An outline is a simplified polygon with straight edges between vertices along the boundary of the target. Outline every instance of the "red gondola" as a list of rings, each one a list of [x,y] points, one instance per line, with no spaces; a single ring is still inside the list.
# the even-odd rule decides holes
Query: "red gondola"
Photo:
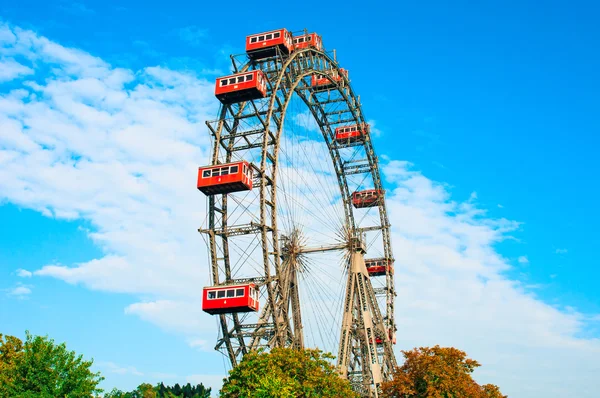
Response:
[[[215,95],[223,104],[227,104],[251,100],[255,99],[267,97],[267,80],[264,74],[260,69],[227,76],[216,78]]]
[[[294,48],[292,36],[290,32],[285,29],[280,29],[272,31],[266,32],[247,36],[246,41],[246,51],[249,58],[254,59],[259,59],[277,55],[277,49],[284,54],[288,54],[292,52]]]
[[[338,69],[341,73],[341,74],[335,69],[328,72],[333,81],[333,83],[328,77],[321,75],[313,74],[311,77],[311,87],[317,87],[320,89],[324,89],[334,87],[335,83],[339,83],[344,81],[342,74],[348,78],[348,71],[342,68]]]
[[[365,259],[365,264],[367,271],[370,276],[380,276],[385,275],[388,273],[393,274],[394,270],[393,266],[393,262],[391,259],[383,258],[378,258],[374,259]]]
[[[233,163],[211,166],[200,167],[198,174],[197,188],[206,195],[223,194],[241,191],[251,190],[253,186],[252,181],[252,169],[247,161],[242,161]]]
[[[359,191],[352,193],[352,203],[355,208],[360,208],[373,207],[378,206],[380,202],[384,196],[384,191],[382,190],[370,189],[372,190]]]
[[[394,332],[390,329],[389,331],[388,329],[388,335],[390,339],[390,341],[394,344],[396,344],[396,333]],[[381,338],[377,337],[376,338],[376,343],[379,344],[383,344],[383,340]]]
[[[369,130],[369,124],[363,124],[362,127],[359,125],[343,126],[335,129],[335,140],[340,143],[350,143],[358,141],[364,138],[364,137]]]
[[[298,36],[293,37],[294,49],[302,49],[312,47],[319,51],[323,49],[321,37],[315,33],[312,33],[304,35]]]
[[[205,287],[203,290],[203,295],[202,310],[210,314],[217,314],[241,312],[257,312],[259,308],[259,303],[258,290],[255,284],[250,283],[248,284]]]

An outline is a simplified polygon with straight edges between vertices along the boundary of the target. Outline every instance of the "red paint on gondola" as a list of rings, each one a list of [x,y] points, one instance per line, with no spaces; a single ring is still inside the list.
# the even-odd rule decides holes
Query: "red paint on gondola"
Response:
[[[228,104],[267,97],[267,78],[261,70],[254,70],[232,75],[220,77],[216,79],[215,92],[215,96],[224,104]]]
[[[373,207],[378,206],[380,202],[384,196],[384,191],[382,190],[370,189],[372,190],[357,191],[352,194],[352,203],[355,208],[360,208]]]
[[[393,262],[391,259],[383,258],[377,258],[375,259],[365,259],[365,264],[367,271],[370,276],[379,276],[386,275],[387,273],[394,274]]]
[[[345,126],[339,127],[335,129],[335,140],[340,143],[350,143],[358,141],[364,139],[364,138],[369,130],[369,126],[370,125],[366,124],[361,125],[355,125]]]
[[[342,68],[339,69],[340,73],[339,74],[337,68],[326,73],[331,77],[331,81],[327,76],[314,74],[311,77],[311,86],[315,88],[324,89],[334,87],[336,83],[340,83],[344,81],[344,76],[348,77],[348,71]]]
[[[317,50],[321,51],[323,48],[321,37],[315,33],[309,33],[311,34],[302,35],[293,37],[293,42],[295,50],[296,49],[314,48]]]
[[[253,186],[252,179],[252,169],[247,161],[240,161],[240,162],[211,166],[200,167],[198,173],[197,188],[206,195],[223,194],[247,190],[251,190]]]
[[[247,36],[246,41],[246,52],[249,58],[254,59],[259,59],[274,56],[276,55],[278,50],[282,54],[286,55],[292,52],[294,48],[292,36],[290,32],[285,29],[279,29],[271,31]]]
[[[257,312],[259,309],[259,303],[258,290],[253,282],[246,284],[223,286],[204,287],[203,294],[202,310],[212,315],[219,314],[241,312]]]

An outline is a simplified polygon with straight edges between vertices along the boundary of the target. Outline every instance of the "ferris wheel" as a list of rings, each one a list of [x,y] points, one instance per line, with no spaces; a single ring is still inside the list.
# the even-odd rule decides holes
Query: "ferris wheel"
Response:
[[[325,51],[320,36],[305,31],[293,36],[286,28],[247,36],[245,54],[232,57],[233,74],[216,79],[215,95],[221,103],[218,119],[206,123],[212,139],[211,164],[198,169],[198,189],[208,197],[207,219],[200,229],[210,252],[211,285],[203,290],[203,310],[216,316],[220,335],[214,348],[224,353],[234,367],[248,351],[276,347],[315,348],[335,354],[338,371],[362,397],[377,397],[379,383],[390,379],[396,363],[392,347],[395,342],[393,258],[385,197],[370,129],[361,109],[360,99],[351,88],[348,71],[338,65],[335,54]]]

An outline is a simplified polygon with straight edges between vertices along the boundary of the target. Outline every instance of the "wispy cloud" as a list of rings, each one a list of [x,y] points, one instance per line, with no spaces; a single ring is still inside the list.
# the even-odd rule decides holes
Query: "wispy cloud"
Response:
[[[522,256],[518,257],[518,263],[523,264],[529,264],[529,258],[528,260],[527,256]]]
[[[151,377],[158,380],[162,381],[167,380],[177,379],[180,377],[176,374],[170,373],[154,372],[152,374],[151,372]]]
[[[159,57],[164,56],[164,53],[158,51],[153,48],[148,42],[141,40],[134,40],[132,44],[136,47],[145,55],[153,57]]]
[[[192,347],[197,347],[199,342],[204,340],[199,336],[205,336],[206,332],[213,331],[215,327],[214,322],[210,322],[210,318],[207,319],[201,308],[201,301],[155,300],[157,301],[133,303],[125,308],[125,313],[139,316],[140,318],[152,323],[165,330],[184,335]]]
[[[206,37],[209,32],[205,29],[199,28],[198,26],[192,25],[179,29],[177,32],[180,39],[185,42],[192,46],[199,46]]]
[[[493,247],[519,228],[519,224],[509,220],[487,218],[472,197],[467,203],[453,202],[446,186],[428,179],[406,162],[391,161],[384,169],[389,182],[397,185],[388,202],[393,228],[393,239],[397,262],[397,281],[398,299],[397,314],[401,330],[402,344],[406,347],[439,344],[460,347],[485,365],[476,375],[480,380],[500,384],[508,395],[535,397],[548,396],[569,396],[569,388],[557,380],[566,372],[584,372],[588,378],[600,368],[593,364],[591,352],[600,353],[600,342],[596,339],[585,340],[578,337],[578,333],[585,329],[586,316],[575,311],[562,311],[539,300],[531,290],[522,283],[504,276],[510,265]],[[594,371],[578,365],[578,358],[594,367]],[[591,392],[582,387],[580,395],[592,397]],[[535,365],[541,361],[545,363],[544,370]],[[555,360],[560,356],[565,362]],[[527,381],[521,377],[527,373]]]
[[[8,296],[10,296],[21,299],[25,298],[31,294],[32,292],[31,287],[26,285],[18,284],[16,287],[8,289],[4,289],[6,290]]]
[[[411,132],[415,136],[423,138],[429,144],[438,144],[441,142],[439,134],[433,133],[429,131],[421,130],[415,130]]]
[[[557,254],[565,254],[569,251],[565,248],[558,248],[560,249],[556,249],[555,252]]]
[[[380,137],[384,134],[383,133],[376,125],[377,125],[377,122],[374,120],[368,120],[368,122],[370,129],[370,133],[372,136],[373,137]]]
[[[75,1],[69,1],[59,7],[61,9],[70,14],[82,16],[83,15],[90,15],[95,14],[95,10],[92,9],[85,5],[84,3]]]
[[[20,63],[13,59],[0,59],[0,82],[4,82],[9,81],[22,76],[29,75],[34,73],[33,69]]]
[[[187,341],[188,345],[193,348],[195,348],[201,351],[212,351],[214,348],[214,343],[208,341],[204,339],[192,339]]]
[[[144,373],[138,371],[135,367],[131,366],[121,366],[109,361],[102,362],[98,362],[96,365],[105,371],[111,373],[122,375],[128,375],[126,374],[137,376],[144,376]]]
[[[17,269],[16,273],[17,275],[18,276],[24,278],[28,278],[32,276],[32,272],[29,271],[24,269]]]

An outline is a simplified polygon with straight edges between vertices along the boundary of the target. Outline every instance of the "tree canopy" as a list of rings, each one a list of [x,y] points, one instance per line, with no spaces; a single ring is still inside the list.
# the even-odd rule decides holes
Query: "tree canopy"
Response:
[[[210,398],[211,392],[211,388],[206,388],[201,383],[194,386],[189,383],[182,386],[178,383],[173,386],[165,386],[162,382],[154,386],[147,383],[140,384],[136,389],[130,392],[125,392],[115,389],[106,394],[104,398]]]
[[[0,334],[0,397],[31,398],[67,398],[94,397],[103,392],[98,386],[103,379],[100,374],[91,371],[92,360],[87,361],[73,351],[69,351],[64,343],[57,344],[46,336],[34,336],[27,332],[25,342],[16,337]],[[261,351],[247,353],[239,364],[230,371],[220,392],[220,398],[357,398],[356,393],[351,390],[349,382],[340,377],[331,362],[332,356],[317,350],[300,350],[285,348],[275,348],[269,352]],[[480,364],[455,347],[420,347],[409,351],[402,351],[405,359],[403,365],[395,369],[392,380],[382,384],[382,398],[506,398],[497,386],[491,384],[479,385],[471,375]],[[144,382],[131,392],[125,392],[115,389],[106,394],[104,398],[210,398],[211,389],[199,384],[165,386],[163,382],[155,386]]]
[[[75,352],[67,349],[65,344],[55,344],[54,340],[39,336],[33,336],[27,331],[25,343],[16,337],[0,335],[0,397],[26,397],[47,398],[62,397],[71,398],[92,396],[103,391],[98,386],[103,379],[99,373],[95,373],[90,370],[93,361],[85,361],[81,355],[77,356]]]
[[[347,398],[357,397],[346,380],[341,379],[335,369],[328,360],[333,357],[318,350],[300,350],[284,348],[276,348],[268,352],[250,352],[246,354],[241,362],[230,371],[229,375],[225,380],[220,394],[222,398],[254,397],[259,398],[336,398],[342,397]]]
[[[424,347],[402,352],[405,358],[404,364],[395,370],[393,380],[382,384],[383,397],[390,398],[506,398],[495,385],[487,384],[482,386],[476,383],[471,374],[480,364],[476,361],[467,357],[466,353],[458,349],[437,346],[433,347]]]

